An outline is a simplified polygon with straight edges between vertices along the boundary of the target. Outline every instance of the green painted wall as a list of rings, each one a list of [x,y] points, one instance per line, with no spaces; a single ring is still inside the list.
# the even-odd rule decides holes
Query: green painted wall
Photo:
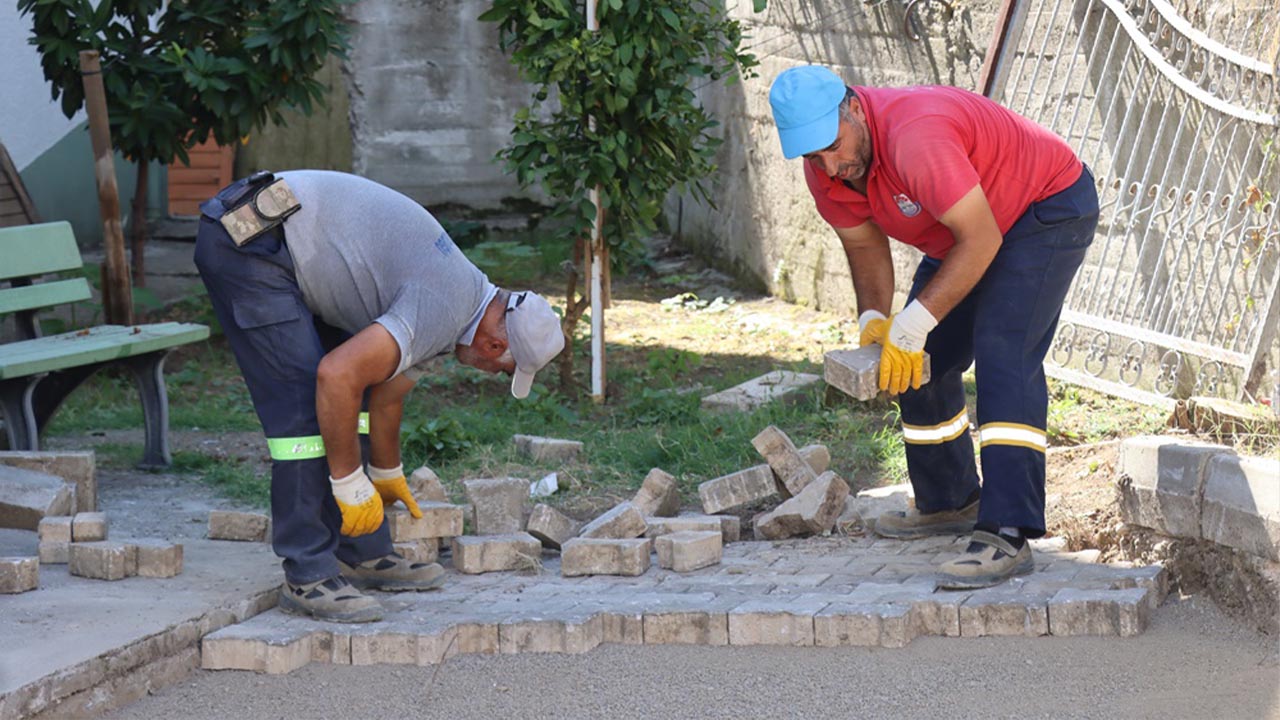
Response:
[[[43,222],[66,220],[71,224],[81,248],[101,246],[103,234],[93,164],[93,152],[86,122],[72,130],[57,143],[20,171],[21,178]],[[127,223],[137,176],[137,166],[116,153],[115,166],[122,217]],[[164,196],[164,172],[158,164],[153,166],[148,183],[149,215],[154,216],[163,206],[160,201]]]

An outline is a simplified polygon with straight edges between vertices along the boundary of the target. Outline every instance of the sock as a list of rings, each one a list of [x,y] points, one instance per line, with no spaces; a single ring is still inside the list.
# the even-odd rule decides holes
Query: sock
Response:
[[[1013,538],[1020,538],[1022,535],[1020,528],[1016,527],[1002,526],[999,529],[999,534],[1006,537]]]

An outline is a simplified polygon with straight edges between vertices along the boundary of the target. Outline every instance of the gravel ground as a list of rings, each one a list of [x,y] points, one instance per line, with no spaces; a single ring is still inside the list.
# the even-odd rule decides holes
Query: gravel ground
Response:
[[[1171,599],[1157,612],[1149,631],[1136,638],[919,638],[904,649],[641,646],[606,646],[583,655],[462,656],[437,667],[310,665],[287,676],[263,676],[240,672],[199,672],[182,684],[107,716],[113,718],[446,718],[453,720],[504,718],[744,718],[748,717],[887,718],[997,717],[1002,718],[1280,718],[1280,645],[1275,638],[1250,632],[1201,599]]]

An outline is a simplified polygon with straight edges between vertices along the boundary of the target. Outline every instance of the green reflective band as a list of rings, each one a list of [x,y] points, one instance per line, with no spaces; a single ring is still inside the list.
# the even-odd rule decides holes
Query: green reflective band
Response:
[[[325,456],[325,448],[321,436],[309,436],[305,437],[283,438],[267,438],[270,455],[273,459],[285,461],[313,459]]]
[[[358,420],[358,433],[367,435],[369,432],[369,414],[366,412],[360,412]]]

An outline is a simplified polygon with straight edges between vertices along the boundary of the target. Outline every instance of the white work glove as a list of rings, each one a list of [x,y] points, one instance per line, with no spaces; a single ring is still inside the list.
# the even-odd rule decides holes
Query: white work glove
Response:
[[[369,479],[362,467],[358,467],[353,473],[341,479],[330,478],[333,494],[342,515],[341,534],[351,537],[365,535],[376,531],[382,524],[384,517],[383,502],[381,496]]]
[[[900,394],[908,388],[920,389],[923,371],[923,351],[929,332],[937,326],[938,320],[916,299],[894,317],[883,346],[880,363],[879,389]]]

